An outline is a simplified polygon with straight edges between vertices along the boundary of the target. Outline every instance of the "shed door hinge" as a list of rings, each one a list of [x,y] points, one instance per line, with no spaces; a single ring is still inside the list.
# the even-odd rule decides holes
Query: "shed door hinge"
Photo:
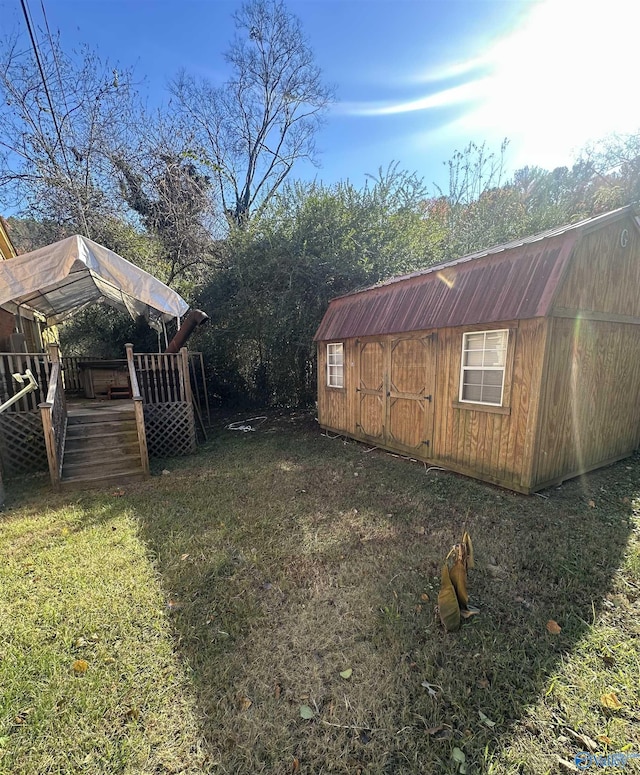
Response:
[[[429,447],[430,446],[430,442],[429,440],[425,440],[422,442],[425,446]]]
[[[432,400],[432,395],[430,394],[428,395],[423,396],[423,400],[425,400],[431,402]]]

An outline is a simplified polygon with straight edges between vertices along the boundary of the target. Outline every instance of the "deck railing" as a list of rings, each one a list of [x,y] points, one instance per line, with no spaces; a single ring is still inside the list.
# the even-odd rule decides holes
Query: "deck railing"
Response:
[[[131,391],[133,400],[142,467],[144,476],[148,477],[150,473],[148,448],[147,444],[143,402],[143,398],[140,389],[134,361],[133,344],[125,344]]]
[[[65,391],[68,393],[81,393],[83,388],[78,364],[85,360],[99,360],[88,356],[62,356],[61,361],[64,379]]]
[[[12,374],[17,373],[24,374],[28,368],[31,371],[39,385],[39,389],[26,395],[7,410],[12,413],[21,412],[30,412],[37,411],[39,403],[43,400],[50,380],[51,363],[46,353],[0,353],[0,404],[14,396],[22,387],[13,380]]]
[[[54,489],[59,490],[62,470],[67,424],[67,411],[58,346],[52,343],[49,347],[49,358],[51,362],[51,370],[46,401],[40,404],[41,416],[48,461],[51,482]]]
[[[146,403],[151,404],[186,402],[187,397],[182,353],[168,354],[134,353],[136,370],[139,377],[141,392]]]

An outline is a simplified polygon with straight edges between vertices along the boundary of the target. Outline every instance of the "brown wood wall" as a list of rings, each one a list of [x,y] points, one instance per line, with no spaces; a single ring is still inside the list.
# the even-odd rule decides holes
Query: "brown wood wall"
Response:
[[[354,396],[354,372],[355,340],[345,340],[344,344],[345,350],[344,356],[345,366],[345,390],[327,387],[327,352],[326,343],[318,343],[318,418],[321,425],[336,431],[353,435],[355,429],[353,421],[354,411],[352,404]]]
[[[581,236],[553,302],[552,317],[467,327],[345,341],[345,390],[326,388],[326,343],[318,343],[318,410],[321,426],[526,493],[630,454],[640,445],[640,234],[630,217]],[[458,404],[462,336],[465,331],[509,328],[510,338],[503,408],[496,409]],[[433,350],[424,344],[432,332]],[[432,393],[432,402],[418,400]]]
[[[534,478],[537,487],[572,476],[632,453],[640,441],[640,326],[640,234],[630,217],[583,236],[577,245],[566,275],[556,295],[550,326],[548,356],[543,391]],[[626,245],[620,240],[625,229]]]
[[[576,247],[568,270],[554,301],[554,310],[581,310],[635,317],[640,318],[640,233],[629,217],[584,236]],[[625,248],[621,244],[621,233],[626,229],[627,243]]]
[[[436,425],[434,450],[436,459],[447,465],[463,469],[483,479],[497,482],[516,489],[529,490],[531,478],[540,386],[546,333],[546,322],[543,318],[501,325],[511,331],[503,402],[509,414],[498,413],[488,408],[471,409],[456,405],[459,392],[460,366],[462,334],[470,328],[443,329],[438,332],[438,367],[435,399]]]
[[[515,489],[527,491],[532,483],[535,437],[547,324],[545,318],[490,326],[469,326],[345,341],[345,390],[326,388],[326,342],[318,344],[318,415],[321,426],[387,448]],[[462,339],[463,332],[508,327],[510,333],[505,384],[505,408],[496,412],[493,408],[458,403]]]
[[[640,329],[635,325],[588,320],[558,318],[551,321],[546,383],[544,387],[535,479],[538,486],[571,476],[632,453],[640,441]]]

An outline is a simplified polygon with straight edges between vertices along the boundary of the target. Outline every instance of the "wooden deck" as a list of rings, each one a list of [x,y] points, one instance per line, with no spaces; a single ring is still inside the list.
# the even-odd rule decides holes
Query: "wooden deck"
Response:
[[[113,486],[149,475],[149,457],[168,457],[193,453],[196,448],[196,422],[204,429],[203,417],[209,412],[201,353],[188,353],[185,347],[177,354],[133,353],[133,346],[126,345],[126,358],[119,362],[125,369],[125,383],[131,389],[122,391],[122,374],[115,390],[91,391],[92,399],[82,395],[88,382],[82,372],[83,364],[97,359],[61,358],[56,346],[50,346],[48,354],[0,353],[0,391],[5,398],[17,392],[11,374],[30,368],[36,376],[40,388],[0,416],[0,462],[6,478],[48,468],[53,489],[94,486]]]

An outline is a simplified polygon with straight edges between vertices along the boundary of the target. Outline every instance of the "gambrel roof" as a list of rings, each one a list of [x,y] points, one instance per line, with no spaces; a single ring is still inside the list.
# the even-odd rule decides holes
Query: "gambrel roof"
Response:
[[[549,313],[555,294],[577,241],[586,233],[634,215],[633,208],[628,206],[608,213],[522,239],[516,240],[403,276],[392,278],[378,285],[333,299],[315,335],[316,341],[385,334],[540,317]]]

